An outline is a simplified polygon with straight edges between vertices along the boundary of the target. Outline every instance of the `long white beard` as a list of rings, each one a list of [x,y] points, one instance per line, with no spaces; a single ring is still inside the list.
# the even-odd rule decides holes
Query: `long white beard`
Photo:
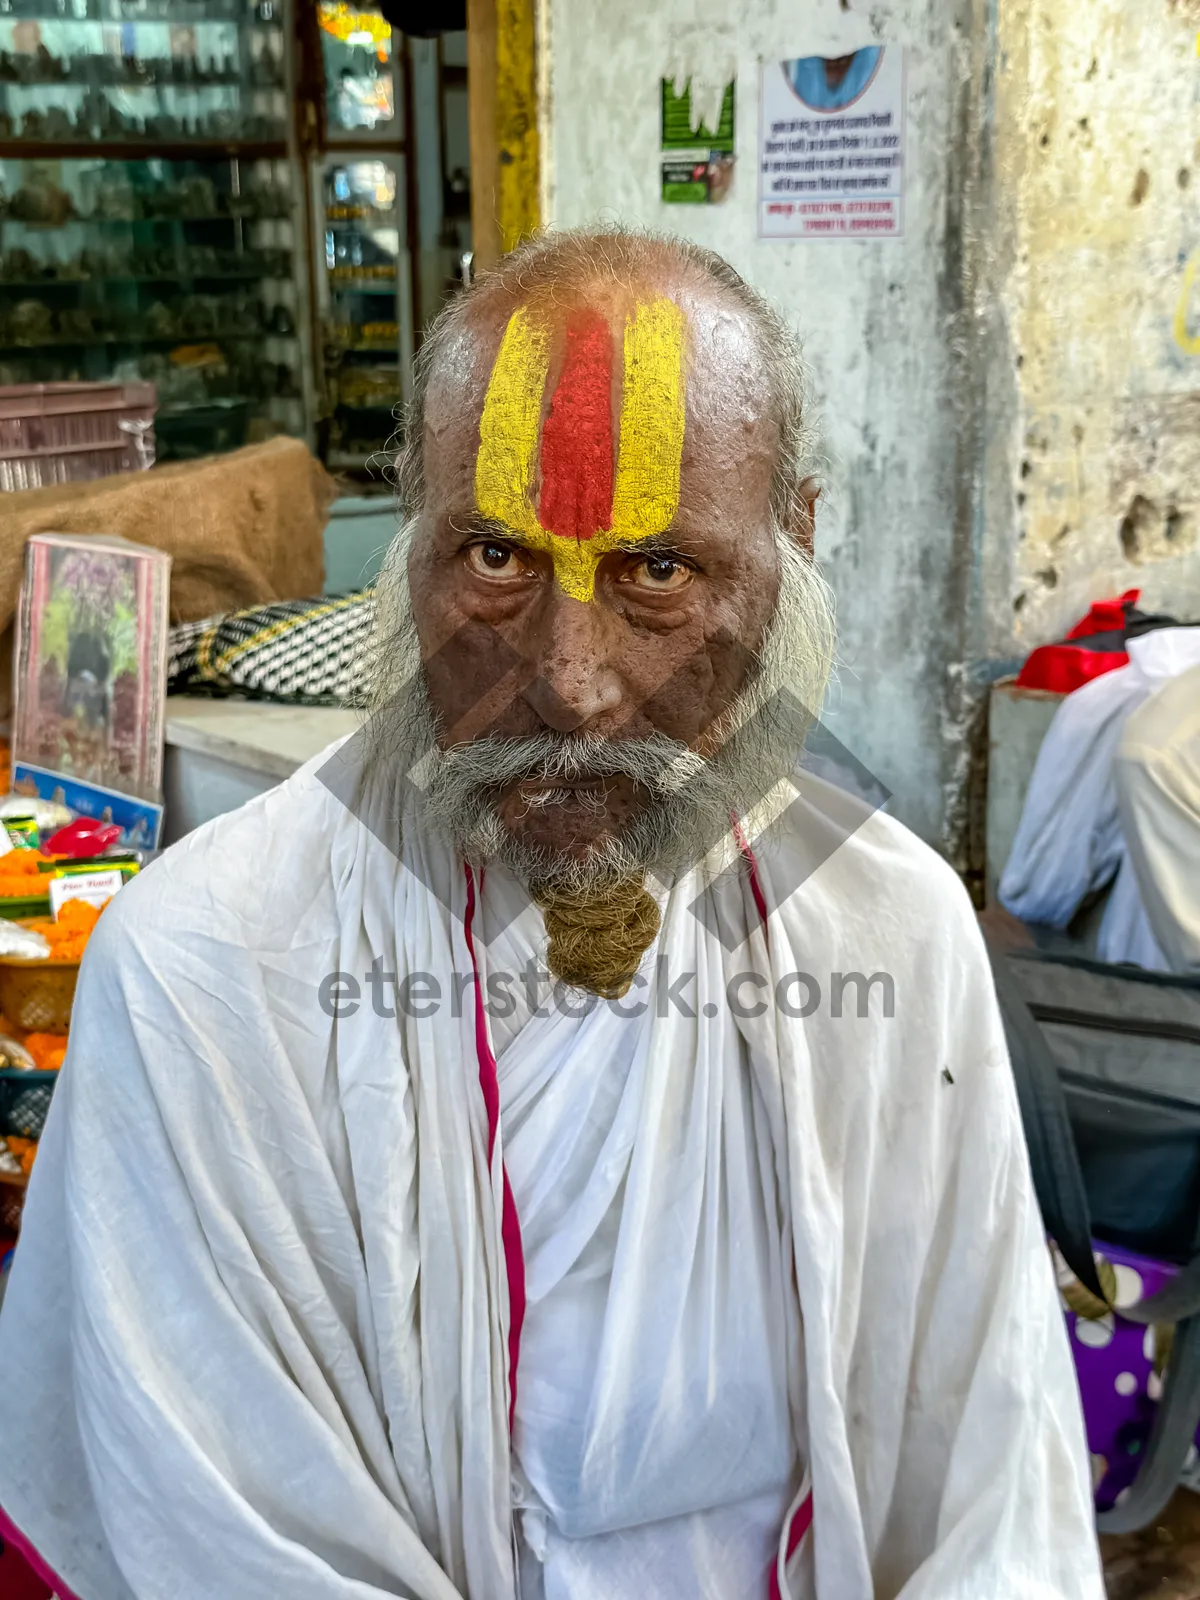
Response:
[[[407,777],[419,794],[427,821],[470,862],[501,861],[524,881],[575,892],[649,874],[665,882],[702,860],[728,832],[732,816],[746,816],[799,761],[804,736],[822,700],[833,656],[834,622],[830,592],[815,568],[789,538],[779,539],[780,585],[775,612],[742,693],[706,734],[707,757],[665,734],[630,740],[549,732],[522,739],[486,736],[446,749],[440,747],[438,720],[425,685],[407,581],[409,529],[403,530],[390,551],[377,591],[368,757],[377,774],[386,767],[393,778]],[[498,796],[518,781],[620,776],[633,781],[642,804],[617,835],[604,837],[580,854],[566,856],[531,842],[505,824],[497,808]],[[589,805],[579,792],[550,788],[526,801],[527,809],[565,803]],[[605,802],[598,796],[591,803],[601,813]]]

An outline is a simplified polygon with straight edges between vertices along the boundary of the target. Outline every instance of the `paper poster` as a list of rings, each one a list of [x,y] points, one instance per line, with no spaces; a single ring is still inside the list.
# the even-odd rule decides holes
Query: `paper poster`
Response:
[[[711,204],[723,202],[728,192],[734,171],[734,82],[728,83],[724,90],[715,132],[710,132],[703,120],[693,117],[690,82],[678,94],[672,81],[664,77],[661,82],[661,196],[665,203]]]
[[[827,238],[897,236],[903,232],[904,64],[899,46],[871,46],[837,58],[814,56],[765,64],[762,73],[759,235],[764,238]]]

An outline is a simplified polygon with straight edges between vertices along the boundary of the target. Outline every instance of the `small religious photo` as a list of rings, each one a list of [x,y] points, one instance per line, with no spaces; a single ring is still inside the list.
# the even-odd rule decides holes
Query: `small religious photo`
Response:
[[[141,800],[157,800],[161,781],[165,651],[170,557],[161,552],[120,539],[44,534],[28,540],[18,623],[14,762]]]

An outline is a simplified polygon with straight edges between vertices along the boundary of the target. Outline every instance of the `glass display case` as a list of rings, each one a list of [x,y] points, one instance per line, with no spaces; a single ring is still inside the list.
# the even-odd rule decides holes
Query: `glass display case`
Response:
[[[319,268],[319,315],[324,359],[325,421],[323,427],[327,465],[343,471],[362,467],[389,442],[396,429],[396,409],[407,396],[412,349],[411,290],[402,158],[396,155],[344,156],[328,154],[316,165],[316,212],[323,220]]]
[[[303,250],[297,248],[295,164],[289,159],[288,42],[280,0],[0,0],[0,384],[64,380],[145,379],[157,386],[159,459],[199,455],[284,432],[305,436]]]
[[[0,142],[76,144],[95,141],[148,146],[287,140],[286,42],[280,0],[0,0]]]
[[[324,93],[325,145],[399,142],[402,136],[403,115],[392,28],[378,9],[347,4],[345,0],[318,0],[317,11]]]

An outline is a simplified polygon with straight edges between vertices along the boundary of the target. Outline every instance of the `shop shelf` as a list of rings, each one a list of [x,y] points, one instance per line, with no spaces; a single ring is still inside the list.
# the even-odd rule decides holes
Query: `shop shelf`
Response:
[[[285,137],[259,140],[209,139],[162,141],[149,134],[141,140],[66,140],[12,139],[0,140],[0,159],[26,159],[41,152],[52,152],[56,157],[140,160],[152,159],[179,160],[238,157],[244,159],[285,159],[289,153]]]
[[[57,349],[95,349],[117,346],[172,347],[185,345],[260,342],[268,338],[295,339],[295,335],[276,335],[263,330],[250,333],[180,333],[169,336],[153,337],[138,335],[117,335],[96,339],[60,339],[23,344],[0,345],[0,353],[14,354]]]

